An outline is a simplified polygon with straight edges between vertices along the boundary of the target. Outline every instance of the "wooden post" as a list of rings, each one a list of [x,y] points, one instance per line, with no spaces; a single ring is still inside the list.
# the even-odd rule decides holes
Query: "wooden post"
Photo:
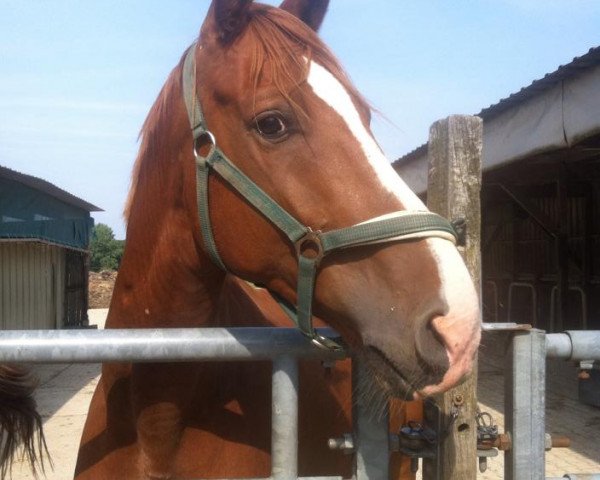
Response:
[[[479,117],[456,115],[434,123],[430,129],[428,153],[429,169],[427,200],[429,209],[449,219],[462,218],[466,220],[467,231],[466,246],[459,248],[476,286],[480,292],[481,276],[480,239],[480,195],[481,179],[482,121]],[[440,411],[436,407],[425,404],[425,415],[429,420],[440,417],[440,441],[438,458],[424,461],[423,478],[427,480],[475,480],[477,475],[476,434],[475,418],[477,407],[476,391],[477,383],[477,368],[466,382],[435,399]],[[452,421],[452,413],[458,411],[458,416]]]

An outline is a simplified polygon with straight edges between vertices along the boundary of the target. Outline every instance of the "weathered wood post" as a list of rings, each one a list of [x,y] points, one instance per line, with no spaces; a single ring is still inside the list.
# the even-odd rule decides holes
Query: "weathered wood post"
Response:
[[[480,190],[481,180],[482,120],[476,116],[453,115],[432,125],[430,129],[428,151],[429,166],[427,200],[429,209],[449,219],[463,218],[466,222],[466,245],[459,248],[478,290],[480,285],[481,271],[480,248]],[[429,480],[475,480],[477,475],[476,436],[476,424],[475,419],[477,407],[476,391],[477,383],[477,368],[465,383],[436,398],[440,411],[434,406],[426,405],[425,415],[428,420],[440,418],[440,441],[438,457],[424,461],[423,478]],[[453,413],[458,413],[453,421]]]

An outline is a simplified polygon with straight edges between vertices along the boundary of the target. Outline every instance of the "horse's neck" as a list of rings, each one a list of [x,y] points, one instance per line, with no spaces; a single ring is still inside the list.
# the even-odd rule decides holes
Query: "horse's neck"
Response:
[[[293,324],[270,294],[266,290],[257,288],[234,276],[227,276],[222,288],[218,306],[217,319],[219,326],[226,327],[251,326],[293,326]]]
[[[192,265],[185,261],[186,251],[190,247],[185,240],[167,237],[156,243],[149,239],[144,246],[135,245],[134,240],[128,239],[132,246],[124,256],[115,287],[107,324],[110,327],[183,327],[208,325],[212,320],[212,315],[218,301],[222,275],[204,275]]]
[[[126,247],[117,280],[107,323],[108,327],[180,327],[209,325],[213,320],[213,313],[218,302],[224,275],[211,263],[198,244],[198,236],[194,234],[195,194],[193,163],[180,160],[166,159],[156,159],[157,163],[150,159],[148,164],[142,166],[130,210]]]

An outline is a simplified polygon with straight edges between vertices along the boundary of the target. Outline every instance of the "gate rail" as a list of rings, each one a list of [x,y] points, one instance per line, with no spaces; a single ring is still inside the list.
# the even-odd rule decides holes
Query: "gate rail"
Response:
[[[243,327],[239,328],[116,329],[95,330],[13,330],[0,332],[0,362],[83,363],[122,362],[246,361],[272,359],[283,356],[329,360],[342,359],[347,356],[342,352],[337,354],[323,349],[315,348],[296,328]],[[332,338],[337,335],[332,329],[317,329],[320,334]]]
[[[547,334],[542,330],[534,329],[527,325],[505,324],[483,324],[483,331],[507,331],[511,333],[511,339],[505,356],[504,389],[504,402],[505,432],[510,436],[511,448],[505,451],[504,462],[504,480],[545,480],[545,461],[546,441],[545,420],[546,358],[560,358],[568,361],[591,360],[600,360],[600,331],[568,331],[563,333]],[[580,478],[580,475],[565,475],[565,478]],[[581,478],[600,478],[594,475],[591,477],[585,476]]]
[[[130,362],[250,361],[269,360],[273,361],[272,394],[271,476],[267,480],[298,478],[297,454],[298,450],[298,363],[299,359],[341,360],[347,357],[346,353],[317,348],[295,328],[244,327],[240,328],[118,329],[96,330],[24,330],[0,331],[0,362],[71,363]],[[358,403],[353,409],[356,462],[354,478],[360,480],[387,478],[387,455],[380,454],[388,450],[387,420],[373,417],[366,407]],[[325,337],[336,338],[336,332],[326,327],[316,331]],[[339,476],[324,477],[300,477],[304,480],[342,480]],[[362,369],[353,374],[353,383],[357,381]],[[373,458],[371,454],[373,446],[380,455]]]
[[[0,331],[0,362],[74,363],[128,362],[252,361],[273,360],[272,389],[272,471],[270,479],[297,479],[298,389],[298,360],[303,359],[340,360],[346,358],[346,353],[315,348],[296,328],[228,328],[65,330],[34,330]],[[552,335],[520,324],[483,324],[483,331],[509,331],[512,337],[506,356],[505,387],[505,430],[511,436],[512,446],[505,454],[505,480],[544,480],[544,460],[546,443],[545,424],[545,357],[561,358],[572,361],[600,360],[600,331],[571,331]],[[390,445],[387,418],[373,418],[366,405],[356,402],[353,410],[355,467],[354,480],[387,480]],[[325,328],[317,330],[319,334],[331,338],[337,335],[335,331]],[[363,371],[360,364],[353,371],[353,382],[357,382]],[[303,477],[303,479],[338,480],[342,477]]]

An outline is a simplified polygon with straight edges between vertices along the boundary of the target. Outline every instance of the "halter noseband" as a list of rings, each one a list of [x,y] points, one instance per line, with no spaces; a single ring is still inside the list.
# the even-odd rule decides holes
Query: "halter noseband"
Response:
[[[349,227],[324,232],[315,231],[299,222],[234,165],[218,147],[214,135],[208,130],[199,100],[196,94],[196,69],[195,58],[196,42],[187,51],[183,69],[183,93],[193,135],[196,170],[197,200],[201,231],[206,250],[213,262],[223,270],[228,271],[220,256],[213,236],[209,211],[208,180],[211,171],[215,171],[264,216],[284,233],[295,247],[298,258],[297,305],[295,309],[276,295],[280,305],[295,322],[301,331],[319,347],[335,350],[343,349],[337,342],[316,333],[312,323],[312,305],[316,273],[320,262],[325,255],[336,250],[376,243],[391,242],[429,237],[438,237],[455,242],[457,235],[451,223],[437,214],[426,211],[398,211]],[[210,150],[206,156],[199,155],[196,147],[200,140],[210,142]]]

